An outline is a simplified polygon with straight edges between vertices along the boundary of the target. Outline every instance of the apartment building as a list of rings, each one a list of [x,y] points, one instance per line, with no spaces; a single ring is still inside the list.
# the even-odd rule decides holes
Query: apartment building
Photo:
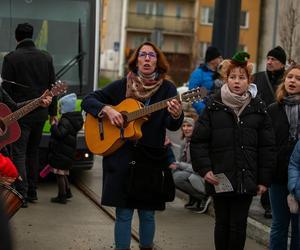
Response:
[[[260,6],[260,0],[242,0],[241,5],[240,25],[239,44],[238,50],[244,50],[248,52],[251,56],[250,61],[256,64],[257,58],[257,51],[259,34]],[[205,53],[206,49],[211,43],[212,37],[212,33],[214,17],[214,10],[215,0],[198,0],[199,8],[199,13],[197,17],[196,26],[196,54],[194,63],[197,65],[204,60]]]
[[[203,60],[207,46],[211,45],[214,14],[215,0],[107,0],[103,0],[103,4],[101,44],[101,73],[113,79],[122,76],[126,73],[126,62],[133,51],[138,45],[144,41],[151,41],[158,45],[166,55],[171,66],[170,75],[176,84],[180,85],[187,81],[192,70]],[[251,55],[250,61],[256,63],[258,42],[260,13],[260,0],[242,0],[240,26],[239,48],[248,51]]]

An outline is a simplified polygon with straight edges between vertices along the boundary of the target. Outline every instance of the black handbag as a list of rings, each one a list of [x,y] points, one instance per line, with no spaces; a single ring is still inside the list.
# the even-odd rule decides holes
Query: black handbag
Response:
[[[128,187],[128,198],[136,201],[147,202],[169,202],[174,200],[175,196],[175,186],[171,169],[168,168],[167,153],[167,149],[163,148],[155,148],[142,145],[136,145],[133,150],[133,155],[132,159],[129,163],[130,171],[130,175]]]

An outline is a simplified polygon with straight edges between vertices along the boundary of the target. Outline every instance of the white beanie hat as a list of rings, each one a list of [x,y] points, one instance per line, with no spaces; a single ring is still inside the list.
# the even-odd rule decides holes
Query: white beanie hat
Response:
[[[193,118],[189,117],[184,117],[183,123],[187,123],[193,126],[194,127],[195,122]]]
[[[75,93],[71,93],[71,94],[66,95],[59,99],[59,103],[61,110],[61,114],[68,113],[66,112],[71,112],[75,111],[77,97]]]

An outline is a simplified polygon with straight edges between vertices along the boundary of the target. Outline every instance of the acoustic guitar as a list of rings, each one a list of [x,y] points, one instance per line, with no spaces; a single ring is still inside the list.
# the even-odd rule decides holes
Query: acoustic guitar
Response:
[[[142,137],[142,133],[141,128],[143,123],[148,120],[147,116],[152,113],[167,107],[167,102],[173,99],[176,99],[183,102],[191,102],[203,100],[203,99],[207,94],[207,90],[201,87],[186,92],[176,96],[153,104],[148,106],[145,106],[140,102],[134,99],[128,98],[124,100],[119,104],[112,107],[123,115],[124,123],[123,128],[119,128],[111,124],[110,119],[106,116],[99,118],[87,113],[85,124],[85,137],[87,145],[90,151],[95,154],[106,156],[114,152],[124,144],[126,140],[136,140]]]
[[[0,148],[4,147],[5,145],[9,144],[18,140],[21,134],[20,128],[17,122],[17,120],[21,118],[41,105],[42,96],[35,99],[14,112],[11,112],[10,108],[6,105],[4,103],[0,103]],[[53,86],[49,92],[49,96],[56,96],[60,94],[65,92],[67,88],[66,84],[58,80]]]

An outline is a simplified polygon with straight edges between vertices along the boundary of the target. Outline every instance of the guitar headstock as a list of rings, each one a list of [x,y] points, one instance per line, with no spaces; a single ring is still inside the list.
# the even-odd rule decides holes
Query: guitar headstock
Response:
[[[67,84],[65,82],[58,80],[60,81],[58,81],[54,84],[53,84],[51,89],[50,91],[52,95],[52,96],[56,96],[62,94],[62,93],[66,93],[68,85],[67,87]]]
[[[206,88],[202,87],[199,87],[188,91],[181,94],[181,101],[184,102],[190,102],[201,101],[207,96],[208,92]]]

